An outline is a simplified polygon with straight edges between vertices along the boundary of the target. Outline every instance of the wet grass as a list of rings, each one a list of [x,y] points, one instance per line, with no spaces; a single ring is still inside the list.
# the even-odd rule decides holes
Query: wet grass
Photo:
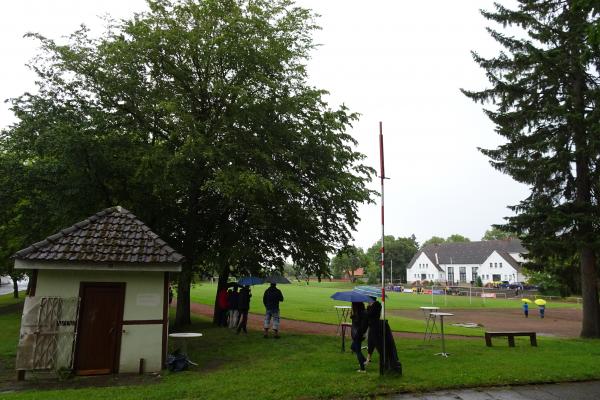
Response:
[[[339,352],[339,338],[296,334],[286,334],[280,340],[263,339],[260,332],[252,331],[247,335],[236,335],[228,329],[213,327],[205,318],[194,318],[194,325],[185,330],[202,332],[205,336],[188,344],[190,357],[200,365],[184,373],[165,373],[159,383],[132,384],[128,386],[91,387],[80,389],[68,389],[70,383],[74,386],[81,384],[79,378],[61,383],[61,390],[29,390],[12,393],[0,393],[0,397],[8,399],[165,399],[216,399],[246,397],[269,399],[363,397],[409,391],[428,391],[433,389],[594,379],[600,378],[600,340],[566,340],[539,338],[539,348],[530,347],[527,340],[518,340],[515,348],[499,345],[488,349],[481,338],[469,340],[447,340],[447,349],[452,355],[446,359],[434,355],[440,348],[440,343],[435,341],[425,347],[420,340],[397,340],[396,344],[404,369],[404,376],[378,376],[376,362],[368,368],[367,374],[357,374],[356,358],[350,353]],[[0,357],[4,360],[15,354],[7,349],[16,345],[18,334],[18,315],[1,321],[8,322],[12,328],[0,330],[0,339],[11,344],[4,346]]]

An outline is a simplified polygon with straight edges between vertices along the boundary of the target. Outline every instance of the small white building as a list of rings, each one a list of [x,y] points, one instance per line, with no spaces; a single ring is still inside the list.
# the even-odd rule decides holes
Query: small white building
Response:
[[[407,266],[407,282],[411,283],[419,281],[430,281],[451,285],[458,283],[462,284],[475,282],[479,276],[484,284],[505,281],[510,283],[526,281],[527,277],[523,274],[521,266],[524,260],[522,255],[527,252],[518,239],[435,244],[427,245],[416,254]]]
[[[23,372],[27,370],[68,368],[80,375],[161,371],[166,359],[168,332],[168,295],[169,273],[180,271],[183,257],[170,247],[130,212],[118,206],[106,209],[15,254],[15,268],[32,270],[31,298],[26,301],[17,358],[17,369]]]

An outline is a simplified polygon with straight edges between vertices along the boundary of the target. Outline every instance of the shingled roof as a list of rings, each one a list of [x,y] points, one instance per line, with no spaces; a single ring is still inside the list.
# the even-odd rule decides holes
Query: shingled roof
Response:
[[[18,260],[118,263],[163,263],[178,264],[182,262],[183,256],[179,254],[162,240],[132,213],[118,205],[104,210],[55,234],[16,253],[13,257]]]
[[[526,249],[522,246],[521,241],[517,239],[508,239],[506,240],[497,240],[470,242],[431,244],[427,245],[416,254],[408,265],[408,268],[412,267],[417,258],[424,252],[439,270],[439,264],[482,264],[495,250],[504,258],[511,262],[511,265],[519,265],[508,253],[527,253]]]

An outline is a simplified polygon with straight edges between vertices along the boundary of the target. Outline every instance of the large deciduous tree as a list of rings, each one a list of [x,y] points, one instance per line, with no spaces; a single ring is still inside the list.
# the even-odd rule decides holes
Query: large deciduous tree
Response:
[[[12,102],[19,122],[6,131],[3,150],[19,156],[23,165],[35,166],[50,184],[54,205],[75,220],[98,209],[119,203],[129,208],[186,257],[179,279],[176,324],[190,323],[190,285],[193,269],[201,266],[218,271],[220,288],[231,275],[260,274],[265,266],[283,268],[284,260],[291,259],[297,266],[317,275],[328,270],[328,253],[346,244],[358,221],[357,208],[359,203],[370,201],[371,193],[365,185],[374,171],[360,163],[364,156],[353,149],[355,142],[347,131],[357,116],[342,106],[333,110],[324,100],[325,92],[308,85],[305,63],[314,46],[310,35],[317,27],[309,10],[294,6],[290,0],[179,0],[149,0],[149,10],[127,20],[110,22],[105,34],[95,39],[84,27],[73,34],[65,45],[36,34],[43,51],[33,67],[39,76],[38,94],[26,94]]]
[[[497,4],[494,11],[483,11],[484,17],[511,29],[510,33],[489,29],[490,35],[506,49],[494,58],[485,58],[474,52],[474,60],[486,71],[491,87],[481,91],[464,91],[472,100],[491,103],[493,107],[485,111],[496,126],[496,132],[506,139],[506,143],[495,149],[482,150],[490,159],[493,166],[530,187],[531,195],[512,208],[517,214],[508,218],[507,229],[518,233],[535,262],[555,266],[557,259],[578,259],[580,263],[583,307],[582,337],[600,337],[600,307],[598,293],[598,258],[600,217],[598,201],[600,194],[600,130],[598,101],[600,94],[600,54],[598,50],[598,2],[590,0],[518,0],[516,9],[509,9]]]
[[[413,256],[418,252],[419,246],[415,236],[405,237],[399,237],[395,238],[392,234],[384,238],[385,249],[384,266],[386,280],[392,278],[396,281],[406,282],[406,268]],[[379,281],[381,276],[381,242],[377,241],[367,250],[367,254],[371,261],[376,267],[373,275],[378,277]]]

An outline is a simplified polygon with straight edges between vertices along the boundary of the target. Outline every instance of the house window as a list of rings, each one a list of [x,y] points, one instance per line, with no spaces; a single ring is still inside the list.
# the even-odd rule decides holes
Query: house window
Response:
[[[459,272],[460,282],[466,283],[466,267],[459,267]]]
[[[497,263],[494,263],[494,268],[497,268]]]
[[[454,281],[454,267],[448,267],[447,278],[448,282],[452,283],[453,285]]]
[[[490,268],[494,267],[493,266],[492,262],[490,262]]]
[[[473,267],[472,270],[472,281],[475,283],[477,281],[478,271],[478,267]]]
[[[499,263],[499,268],[502,268],[502,262]]]

